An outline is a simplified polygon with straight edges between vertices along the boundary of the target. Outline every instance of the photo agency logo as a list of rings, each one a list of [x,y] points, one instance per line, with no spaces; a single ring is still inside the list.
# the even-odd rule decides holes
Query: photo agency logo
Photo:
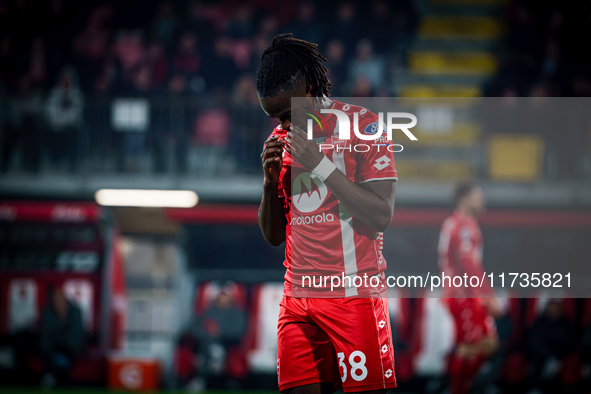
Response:
[[[307,136],[309,140],[313,139],[317,142],[320,151],[333,149],[339,153],[345,150],[360,152],[366,152],[373,148],[378,149],[387,149],[391,152],[401,152],[404,147],[400,144],[394,144],[392,139],[394,130],[401,130],[412,142],[419,139],[409,130],[417,125],[417,117],[411,113],[405,112],[378,112],[378,121],[367,124],[361,132],[359,128],[359,118],[369,112],[365,108],[360,111],[350,114],[346,112],[350,109],[350,105],[344,105],[343,110],[329,109],[320,109],[320,112],[310,107],[304,107],[304,114],[309,117],[306,122]],[[329,126],[322,114],[332,114],[336,116],[336,123],[332,139],[333,143],[327,143],[326,137],[313,137],[314,123],[318,126],[321,132],[329,131]],[[346,143],[351,137],[351,128],[357,139],[368,142],[351,145]],[[397,123],[404,119],[411,122]]]

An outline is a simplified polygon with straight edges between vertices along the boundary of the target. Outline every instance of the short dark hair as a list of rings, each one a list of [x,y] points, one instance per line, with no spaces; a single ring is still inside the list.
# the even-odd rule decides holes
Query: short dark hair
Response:
[[[317,49],[318,45],[304,40],[293,38],[291,32],[274,37],[270,46],[266,48],[261,58],[261,62],[257,72],[256,84],[259,97],[264,99],[275,96],[282,91],[290,92],[296,89],[298,85],[304,82],[312,87],[311,95],[317,97],[328,96],[331,83],[326,74],[328,70],[322,63],[328,61]]]
[[[454,201],[455,205],[458,205],[461,199],[462,199],[470,194],[476,186],[477,186],[475,182],[471,180],[466,180],[468,181],[463,181],[458,183],[455,187],[454,194]]]

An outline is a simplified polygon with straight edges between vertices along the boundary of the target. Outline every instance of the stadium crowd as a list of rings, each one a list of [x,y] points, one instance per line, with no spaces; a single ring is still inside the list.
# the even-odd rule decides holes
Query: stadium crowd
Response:
[[[512,0],[506,8],[507,34],[501,51],[499,69],[496,75],[487,86],[486,96],[551,97],[591,97],[591,55],[580,46],[581,38],[591,36],[591,4],[581,3],[574,6],[568,3],[553,3],[524,0]]]
[[[20,144],[24,169],[34,172],[39,170],[42,151],[55,166],[64,164],[72,170],[78,169],[78,158],[91,147],[96,158],[108,157],[115,147],[118,169],[134,168],[134,159],[143,150],[150,151],[155,171],[164,169],[163,141],[172,142],[177,170],[186,171],[188,142],[231,150],[246,169],[259,170],[257,157],[261,139],[272,125],[260,110],[254,84],[254,74],[263,50],[278,31],[291,31],[297,36],[320,44],[329,60],[334,95],[387,95],[392,65],[399,61],[414,29],[416,14],[410,1],[400,1],[392,4],[379,0],[368,5],[361,2],[317,5],[311,2],[254,2],[247,5],[232,1],[216,2],[78,2],[55,0],[45,3],[42,11],[33,1],[0,1],[0,84],[4,109],[0,122],[3,126],[2,171],[10,167],[15,152]],[[140,97],[151,99],[151,127],[138,135],[120,137],[105,121],[109,116],[108,99],[116,97]],[[170,100],[180,104],[186,113],[172,112]],[[180,119],[180,125],[175,125],[173,118]]]
[[[325,3],[260,0],[246,4],[235,1],[106,1],[80,2],[57,0],[40,3],[28,0],[2,0],[0,4],[0,132],[2,144],[0,172],[14,167],[35,173],[41,168],[133,171],[139,170],[213,173],[236,170],[258,172],[260,144],[274,124],[260,110],[255,88],[254,74],[263,51],[277,32],[292,32],[297,37],[317,43],[327,58],[333,96],[393,96],[396,76],[405,66],[406,55],[419,25],[422,3],[413,0]],[[590,10],[522,0],[514,0],[506,6],[507,37],[501,52],[499,71],[485,86],[486,96],[587,96],[591,93],[590,57],[577,43],[577,37],[588,36]],[[147,117],[131,130],[115,126],[112,118],[118,98],[137,98]]]
[[[363,2],[346,2],[317,5],[311,2],[277,2],[259,1],[246,5],[239,2],[154,1],[96,2],[80,4],[63,0],[54,0],[46,3],[47,10],[40,10],[33,1],[0,2],[1,33],[2,81],[10,89],[18,89],[20,83],[46,91],[51,88],[64,65],[71,64],[79,74],[81,91],[90,96],[107,92],[119,94],[160,94],[171,92],[186,94],[211,94],[218,89],[230,94],[244,75],[252,79],[263,50],[278,31],[292,31],[295,36],[318,43],[331,61],[334,83],[334,95],[355,94],[361,78],[370,70],[374,71],[370,77],[371,94],[385,88],[388,75],[385,65],[401,46],[400,42],[412,33],[416,16],[410,1],[400,1],[393,4],[380,0],[368,4]]]

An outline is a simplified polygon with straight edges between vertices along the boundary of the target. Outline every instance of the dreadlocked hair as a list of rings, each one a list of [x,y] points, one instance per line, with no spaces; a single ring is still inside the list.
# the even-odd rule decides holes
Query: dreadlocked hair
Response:
[[[277,35],[272,41],[271,46],[267,47],[261,57],[261,62],[257,72],[257,90],[259,97],[263,99],[275,96],[282,91],[291,92],[302,82],[312,87],[311,94],[317,97],[328,96],[331,83],[326,74],[328,70],[322,63],[328,61],[317,49],[318,45],[304,40],[293,38],[291,33]]]

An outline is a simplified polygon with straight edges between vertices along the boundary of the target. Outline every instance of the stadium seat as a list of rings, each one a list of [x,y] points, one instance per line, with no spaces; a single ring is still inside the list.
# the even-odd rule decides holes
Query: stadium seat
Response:
[[[244,284],[234,283],[225,284],[217,281],[212,281],[199,284],[196,288],[193,306],[193,311],[195,315],[201,315],[212,303],[221,290],[225,287],[230,290],[236,306],[241,309],[246,309],[247,288]]]
[[[202,283],[198,285],[195,292],[194,307],[194,314],[198,316],[204,313],[212,304],[218,294],[224,289],[230,293],[238,309],[247,310],[247,294],[248,290],[245,284],[232,282],[224,283],[216,281]],[[234,348],[229,349],[226,358],[225,372],[231,377],[237,379],[243,378],[248,372],[246,354],[249,347],[249,327],[250,323],[247,322],[247,330],[243,337],[241,345]],[[176,371],[177,377],[181,378],[188,373],[187,369],[191,369],[186,365],[188,358],[187,349],[181,344],[176,347],[175,351]],[[253,318],[249,315],[248,319],[249,321]]]
[[[455,160],[431,160],[409,158],[399,164],[397,162],[397,168],[400,173],[404,173],[408,179],[417,180],[441,180],[468,179],[474,176],[476,169],[472,163]]]
[[[248,363],[251,371],[261,373],[275,373],[277,366],[277,322],[280,308],[279,304],[283,295],[284,290],[283,283],[274,283],[272,282],[259,285],[255,287],[252,300],[252,329],[249,334],[250,338],[250,344],[247,356]]]
[[[39,300],[39,288],[37,283],[34,279],[28,278],[14,278],[9,282],[8,291],[8,314],[7,319],[8,325],[7,330],[12,333],[18,331],[32,329],[35,327],[40,315]]]
[[[521,134],[508,134],[494,133],[490,135],[488,149],[487,162],[489,175],[492,180],[501,181],[534,181],[540,178],[542,172],[544,145],[544,141],[539,135]]]
[[[422,304],[421,323],[420,325],[421,335],[420,347],[415,360],[415,368],[419,376],[440,375],[446,371],[446,361],[447,356],[453,348],[455,339],[454,324],[451,316],[447,308],[443,303],[441,298],[432,296],[433,297],[421,299]]]
[[[409,54],[409,68],[411,72],[418,74],[447,74],[456,74],[465,75],[476,74],[491,75],[496,71],[497,65],[496,57],[492,53],[486,52],[451,52],[453,53],[434,51],[414,51]]]
[[[496,39],[502,34],[502,27],[499,21],[491,17],[473,16],[426,16],[422,21],[419,31],[419,36],[423,38],[429,38],[434,37],[439,38],[458,39],[485,40]]]
[[[63,284],[63,288],[67,298],[76,304],[81,310],[87,332],[94,332],[94,286],[90,281],[83,279],[68,279]]]

